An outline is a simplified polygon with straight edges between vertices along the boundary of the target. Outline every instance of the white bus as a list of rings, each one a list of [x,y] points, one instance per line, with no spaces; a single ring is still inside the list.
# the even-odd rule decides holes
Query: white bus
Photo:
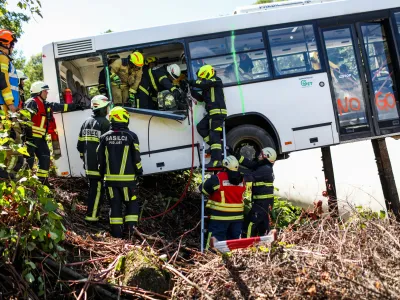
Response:
[[[105,68],[109,86],[108,56],[115,54],[126,57],[135,49],[141,49],[145,56],[157,56],[161,63],[180,63],[180,54],[184,51],[186,57],[188,78],[193,78],[201,64],[213,64],[224,83],[228,114],[226,125],[228,143],[249,157],[253,157],[262,147],[273,146],[282,158],[286,158],[290,152],[338,144],[356,140],[398,135],[400,131],[399,105],[400,71],[400,4],[398,0],[367,1],[363,0],[340,0],[314,1],[292,1],[292,5],[273,6],[217,18],[102,35],[53,43],[43,47],[43,64],[45,80],[51,88],[49,98],[62,104],[64,88],[72,89],[75,101],[90,100],[90,94],[97,90],[99,70]],[[185,111],[169,113],[137,109],[131,113],[130,127],[139,137],[145,175],[190,168],[192,140],[190,118]],[[62,153],[62,157],[56,163],[61,176],[79,176],[84,173],[76,147],[80,125],[92,113],[88,110],[56,115]],[[196,155],[194,165],[199,167],[201,138],[195,131]],[[194,107],[195,125],[202,117],[205,109],[199,104]]]

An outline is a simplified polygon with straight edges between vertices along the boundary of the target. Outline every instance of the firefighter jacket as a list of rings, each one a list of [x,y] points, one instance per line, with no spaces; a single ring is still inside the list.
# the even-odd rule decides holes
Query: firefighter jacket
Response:
[[[134,188],[136,185],[136,180],[137,176],[142,175],[143,171],[141,163],[139,142],[137,135],[129,130],[125,124],[115,124],[111,124],[111,130],[101,136],[99,146],[97,150],[97,154],[99,165],[100,176],[104,177],[106,187],[130,187]]]
[[[245,183],[242,179],[238,185],[231,184],[229,180],[227,172],[221,172],[216,175],[213,175],[202,184],[199,188],[204,195],[208,196],[208,199],[206,207],[210,209],[211,213],[210,220],[226,221],[239,221],[243,220],[244,209],[243,196],[246,189]]]
[[[76,104],[61,104],[53,102],[42,101],[42,99],[38,96],[35,97],[30,99],[26,102],[25,107],[29,109],[33,110],[34,114],[32,117],[33,126],[32,124],[32,136],[35,138],[45,138],[46,134],[50,134],[56,132],[56,125],[54,117],[52,112],[65,112],[72,111],[76,110]]]
[[[143,73],[142,69],[140,69],[136,71],[129,67],[129,59],[127,58],[121,58],[116,60],[110,65],[111,73],[116,74],[118,75],[121,81],[121,85],[125,85],[126,86],[130,89],[137,91],[138,88],[142,78],[142,73]]]
[[[1,81],[0,86],[5,87],[1,89],[0,96],[0,105],[13,105],[18,108],[19,103],[19,82],[17,73],[16,69],[12,63],[11,58],[0,50],[0,71],[4,74],[0,78]]]
[[[100,137],[110,129],[110,123],[105,116],[98,116],[94,114],[86,120],[81,127],[78,140],[77,147],[81,158],[83,159],[86,176],[89,178],[100,178],[99,170],[96,151],[98,147],[100,141]]]
[[[143,69],[143,73],[139,87],[138,93],[140,90],[148,96],[152,96],[152,92],[151,88],[152,88],[150,76],[151,72],[151,69],[147,66],[143,66],[142,71]]]
[[[99,75],[98,84],[98,89],[99,93],[106,95],[107,91],[106,82],[105,70],[104,68],[100,71]]]
[[[227,115],[227,111],[226,106],[222,80],[218,77],[215,76],[214,78],[208,80],[206,79],[200,79],[195,81],[191,81],[191,85],[202,90],[202,95],[192,90],[192,96],[197,100],[201,102],[205,102],[205,107],[207,112],[209,116],[218,115]]]
[[[153,90],[157,93],[162,91],[165,90],[172,92],[177,89],[177,88],[169,78],[168,76],[169,74],[167,70],[167,66],[165,64],[164,66],[160,66],[150,69],[149,70],[149,74],[151,86]]]
[[[272,203],[274,199],[274,185],[273,187],[274,177],[273,168],[269,161],[263,160],[255,162],[241,156],[238,162],[245,167],[251,170],[251,172],[245,175],[246,182],[252,182],[252,201],[263,200],[267,200]]]

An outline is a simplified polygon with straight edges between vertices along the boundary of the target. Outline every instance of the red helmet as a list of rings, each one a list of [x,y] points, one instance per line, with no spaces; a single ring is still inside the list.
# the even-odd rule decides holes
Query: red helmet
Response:
[[[12,45],[12,44],[16,42],[17,40],[14,33],[12,31],[5,29],[0,29],[0,44],[6,47],[6,48],[10,48]]]

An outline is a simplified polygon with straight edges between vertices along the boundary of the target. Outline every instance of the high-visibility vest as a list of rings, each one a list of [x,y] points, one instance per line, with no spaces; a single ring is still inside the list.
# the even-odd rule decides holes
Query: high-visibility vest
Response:
[[[46,107],[43,101],[41,101],[38,97],[34,97],[33,100],[36,104],[38,109],[36,114],[32,117],[32,123],[33,121],[32,129],[33,137],[40,138],[44,137],[47,133],[53,133],[50,131],[54,131],[55,127],[55,123],[52,116],[50,107]]]
[[[243,195],[246,190],[246,186],[243,180],[239,185],[234,185],[229,182],[228,173],[226,172],[221,172],[217,174],[219,181],[219,186],[215,187],[218,188],[215,192],[210,195],[206,207],[217,212],[216,214],[212,213],[210,219],[215,220],[227,221],[238,220],[242,220],[243,218],[244,205],[243,200]]]
[[[15,107],[19,107],[19,81],[16,69],[10,59],[8,69],[9,77],[9,81],[12,94],[14,101],[13,103]],[[0,105],[4,105],[5,101],[1,93],[0,94]],[[0,55],[5,55],[8,57],[7,55],[0,51]]]

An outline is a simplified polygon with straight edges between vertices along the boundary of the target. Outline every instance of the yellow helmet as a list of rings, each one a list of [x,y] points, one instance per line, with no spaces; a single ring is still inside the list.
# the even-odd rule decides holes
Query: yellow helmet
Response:
[[[144,64],[144,59],[143,55],[139,52],[138,53],[137,51],[130,54],[130,62],[137,66],[138,67],[142,67]]]
[[[214,68],[210,65],[204,65],[198,70],[197,75],[200,78],[206,79],[210,79],[214,77],[215,76],[215,72]]]
[[[157,63],[158,60],[157,57],[151,56],[149,57],[147,57],[145,61],[145,64],[148,65],[151,63]]]
[[[129,123],[129,120],[130,116],[128,112],[125,108],[119,106],[115,106],[109,113],[109,119],[111,122],[124,123]]]

